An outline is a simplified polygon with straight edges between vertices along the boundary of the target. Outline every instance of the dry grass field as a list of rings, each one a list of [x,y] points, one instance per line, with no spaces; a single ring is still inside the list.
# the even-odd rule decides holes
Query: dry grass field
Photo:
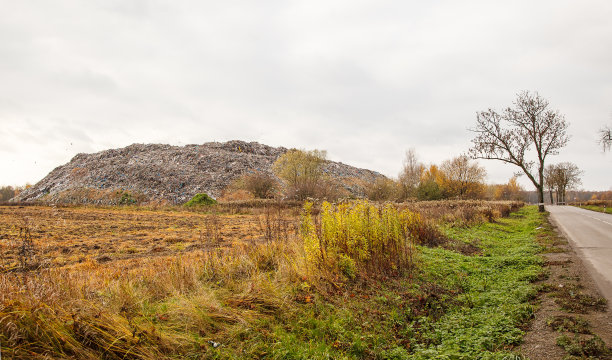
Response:
[[[120,208],[19,206],[0,206],[0,231],[3,261],[2,265],[6,268],[14,268],[20,265],[19,244],[21,242],[20,231],[29,230],[34,251],[28,260],[31,266],[56,267],[68,266],[89,261],[101,263],[110,262],[122,262],[142,258],[171,256],[188,253],[212,247],[224,247],[236,242],[254,242],[262,239],[264,234],[260,220],[263,215],[252,214],[246,215],[206,214],[190,211],[168,210],[139,210],[128,207]]]

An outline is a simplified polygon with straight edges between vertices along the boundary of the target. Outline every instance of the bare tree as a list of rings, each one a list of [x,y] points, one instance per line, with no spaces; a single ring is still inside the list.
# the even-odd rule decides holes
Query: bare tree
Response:
[[[424,171],[424,165],[419,161],[415,150],[412,148],[406,151],[406,152],[402,170],[399,175],[398,179],[403,192],[402,197],[405,198],[416,195],[416,190],[420,182],[422,172]]]
[[[564,116],[557,111],[549,109],[549,103],[536,92],[532,93],[525,91],[518,94],[513,107],[508,107],[501,114],[492,109],[477,113],[477,121],[476,128],[471,130],[476,133],[476,137],[472,140],[473,145],[469,152],[473,158],[494,159],[518,166],[534,185],[538,193],[539,211],[543,212],[544,163],[547,156],[557,154],[559,149],[566,145],[569,139],[567,132],[568,123],[564,120]],[[535,152],[535,159],[530,159],[531,149]]]
[[[551,204],[552,202],[552,192],[554,189],[558,203],[564,203],[566,200],[566,193],[567,189],[573,189],[581,184],[580,175],[581,177],[582,172],[575,164],[568,162],[564,162],[558,164],[546,166],[545,180],[551,194]]]
[[[604,128],[600,129],[598,139],[599,137],[599,143],[603,148],[604,152],[610,150],[612,146],[612,130],[609,126]]]
[[[549,194],[551,204],[554,204],[554,200],[553,193],[555,191],[556,181],[556,166],[552,164],[550,164],[545,167],[544,174],[544,184]]]

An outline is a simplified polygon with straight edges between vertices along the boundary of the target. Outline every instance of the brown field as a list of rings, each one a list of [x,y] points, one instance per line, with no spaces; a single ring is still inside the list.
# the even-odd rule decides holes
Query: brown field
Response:
[[[100,263],[131,260],[141,258],[174,256],[214,247],[226,247],[238,242],[252,242],[261,241],[265,235],[265,214],[208,214],[182,210],[141,210],[128,208],[63,207],[28,206],[1,206],[0,211],[0,244],[2,265],[7,269],[15,268],[20,264],[19,257],[20,229],[29,228],[34,248],[30,261],[32,266],[55,267],[63,267],[94,260]]]

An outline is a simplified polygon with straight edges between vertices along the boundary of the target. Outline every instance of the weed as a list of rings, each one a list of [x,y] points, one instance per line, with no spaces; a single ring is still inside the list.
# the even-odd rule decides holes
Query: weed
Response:
[[[591,334],[590,326],[587,320],[581,317],[576,317],[564,315],[560,315],[552,318],[547,321],[547,323],[554,331],[565,332],[570,332],[582,334]]]
[[[291,220],[293,208],[278,209],[269,201],[263,201],[252,211],[260,216],[200,214],[194,211],[123,209],[76,208],[66,212],[63,238],[50,237],[45,241],[61,241],[57,254],[66,248],[83,262],[47,269],[37,279],[27,278],[27,292],[11,273],[0,274],[0,344],[4,356],[17,359],[41,358],[130,359],[196,358],[213,359],[264,358],[322,359],[487,358],[520,359],[512,350],[521,341],[524,326],[534,314],[529,302],[535,290],[529,283],[541,270],[533,237],[541,219],[535,208],[523,208],[519,214],[470,227],[446,226],[442,228],[444,238],[477,245],[482,256],[470,256],[441,247],[419,246],[420,226],[426,217],[390,204],[349,203],[304,209],[301,231],[308,238],[296,237],[289,222],[287,233],[275,224],[279,218]],[[200,238],[219,239],[244,228],[256,230],[219,246],[207,246],[188,253],[159,252],[149,257],[144,253],[122,258],[116,250],[159,246],[163,239],[184,239],[185,245],[199,236],[196,230],[205,221]],[[255,239],[266,232],[256,228],[258,220],[270,225],[268,241],[240,241],[245,238]],[[104,223],[87,224],[86,219],[106,219]],[[93,243],[102,247],[90,254]],[[271,206],[267,222],[265,205]],[[0,222],[0,232],[7,229]],[[155,242],[142,246],[144,240]]]
[[[277,202],[272,205],[264,207],[264,208],[257,218],[258,222],[258,227],[266,242],[270,242],[274,240],[288,241],[290,235],[294,235],[297,230],[294,220],[288,217],[283,214],[283,206],[281,202]]]
[[[222,238],[220,231],[220,225],[221,223],[220,218],[216,211],[211,212],[213,213],[207,215],[204,219],[204,225],[206,237],[207,240],[216,243],[221,242]],[[202,239],[201,234],[200,235],[200,239]]]
[[[419,215],[407,210],[399,210],[390,204],[377,207],[365,201],[341,203],[335,206],[327,202],[322,203],[320,218],[321,227],[318,231],[311,214],[312,203],[306,203],[302,220],[302,234],[308,259],[313,266],[337,273],[349,273],[351,278],[358,272],[394,275],[401,274],[413,267],[413,259],[417,237],[421,234],[423,221]]]
[[[612,355],[611,349],[607,348],[602,339],[596,335],[590,336],[580,336],[576,335],[572,338],[566,335],[562,335],[557,340],[557,345],[563,348],[570,356],[563,358],[568,360],[589,358],[587,359],[599,358],[603,356],[608,356]]]
[[[132,205],[137,203],[137,200],[128,192],[119,192],[121,196],[118,201],[118,204],[121,205]]]
[[[23,225],[19,229],[19,240],[18,251],[17,251],[19,262],[23,271],[28,270],[35,265],[36,250],[32,238],[30,226],[30,220],[27,218],[23,218]]]
[[[585,313],[590,310],[605,311],[607,304],[607,300],[604,298],[597,298],[588,294],[583,293],[579,285],[568,284],[561,287],[556,287],[555,291],[551,293],[554,298],[555,296],[555,302],[564,310],[575,313]]]

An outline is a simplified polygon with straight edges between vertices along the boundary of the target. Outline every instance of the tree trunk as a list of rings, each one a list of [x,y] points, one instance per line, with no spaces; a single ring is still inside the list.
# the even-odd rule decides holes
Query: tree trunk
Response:
[[[536,186],[538,193],[538,211],[541,212],[545,212],[544,203],[544,163],[543,159],[541,159],[538,171],[538,175],[539,181],[536,185]]]
[[[564,203],[566,202],[565,197],[566,199],[566,191],[564,187],[562,190],[562,200],[560,200]]]
[[[538,198],[538,211],[540,212],[544,212],[545,210],[544,205],[544,201],[543,188],[544,187],[540,186],[538,188],[537,186]]]
[[[553,198],[553,193],[552,189],[549,190],[550,200],[551,204],[552,204],[554,203]]]

